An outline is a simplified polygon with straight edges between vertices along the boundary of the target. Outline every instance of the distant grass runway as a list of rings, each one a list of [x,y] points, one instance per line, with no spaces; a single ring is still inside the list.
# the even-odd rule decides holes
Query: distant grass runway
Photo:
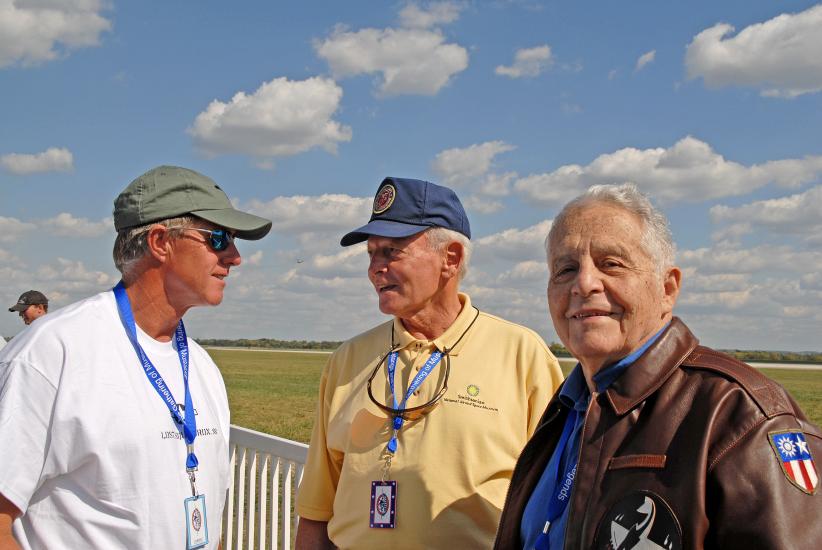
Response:
[[[231,422],[237,425],[301,442],[309,442],[316,406],[318,385],[322,370],[328,358],[328,354],[312,352],[294,352],[274,350],[243,350],[219,348],[207,349],[221,370],[226,383],[231,411]],[[822,425],[822,370],[807,371],[764,368],[762,372],[782,384],[800,404],[813,423]],[[563,371],[567,374],[574,364],[572,360],[561,360]]]

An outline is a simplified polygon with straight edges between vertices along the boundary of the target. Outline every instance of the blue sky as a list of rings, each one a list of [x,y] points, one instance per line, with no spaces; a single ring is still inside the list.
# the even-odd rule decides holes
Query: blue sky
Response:
[[[372,196],[383,176],[419,177],[454,187],[466,205],[474,233],[475,255],[463,286],[480,308],[532,327],[550,341],[556,339],[547,314],[543,241],[554,215],[564,202],[592,184],[632,181],[653,197],[671,219],[685,282],[676,311],[709,346],[819,351],[822,315],[822,5],[809,2],[539,2],[535,1],[357,2],[132,2],[89,0],[0,0],[0,299],[11,305],[23,290],[39,288],[59,307],[113,285],[118,279],[109,255],[113,241],[112,200],[135,176],[158,164],[176,164],[202,171],[222,185],[237,205],[274,219],[274,230],[264,241],[240,243],[244,264],[230,275],[225,302],[217,309],[196,309],[186,316],[190,334],[201,337],[266,337],[290,339],[345,339],[383,320],[367,280],[363,247],[339,248],[341,234],[367,221]],[[14,314],[0,315],[0,335],[13,336],[24,326]]]

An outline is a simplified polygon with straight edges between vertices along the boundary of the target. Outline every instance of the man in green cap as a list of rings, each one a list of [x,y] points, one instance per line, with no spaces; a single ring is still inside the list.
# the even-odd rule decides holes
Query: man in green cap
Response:
[[[48,315],[12,341],[0,357],[0,518],[0,548],[130,548],[218,548],[221,516],[229,482],[229,411],[224,384],[216,366],[202,348],[186,336],[182,318],[190,307],[220,304],[229,271],[241,262],[234,238],[258,240],[269,232],[272,222],[235,209],[224,192],[210,178],[183,168],[162,165],[138,177],[115,200],[114,221],[117,232],[113,258],[123,280],[113,289],[81,301]]]

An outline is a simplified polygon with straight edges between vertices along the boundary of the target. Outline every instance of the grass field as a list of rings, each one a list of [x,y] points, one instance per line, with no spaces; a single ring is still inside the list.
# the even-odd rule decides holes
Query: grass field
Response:
[[[208,351],[222,371],[226,383],[232,416],[231,420],[234,424],[297,441],[308,442],[313,424],[319,379],[328,355],[320,353],[209,349]],[[796,399],[813,422],[818,425],[822,424],[822,371],[810,371],[762,369],[765,374],[781,383]],[[567,374],[574,364],[572,360],[561,360],[563,371]]]

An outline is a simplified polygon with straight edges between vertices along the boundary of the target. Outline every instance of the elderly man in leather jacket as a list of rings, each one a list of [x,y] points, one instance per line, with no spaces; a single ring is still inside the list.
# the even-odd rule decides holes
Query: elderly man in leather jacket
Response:
[[[547,407],[539,427],[521,455],[512,478],[495,545],[497,549],[764,548],[822,548],[822,499],[814,457],[822,457],[822,432],[810,422],[783,388],[744,363],[705,347],[672,312],[680,288],[681,272],[673,263],[673,245],[666,218],[632,185],[594,187],[565,206],[554,222],[546,242],[550,275],[548,289],[549,309],[559,338],[580,362]]]

